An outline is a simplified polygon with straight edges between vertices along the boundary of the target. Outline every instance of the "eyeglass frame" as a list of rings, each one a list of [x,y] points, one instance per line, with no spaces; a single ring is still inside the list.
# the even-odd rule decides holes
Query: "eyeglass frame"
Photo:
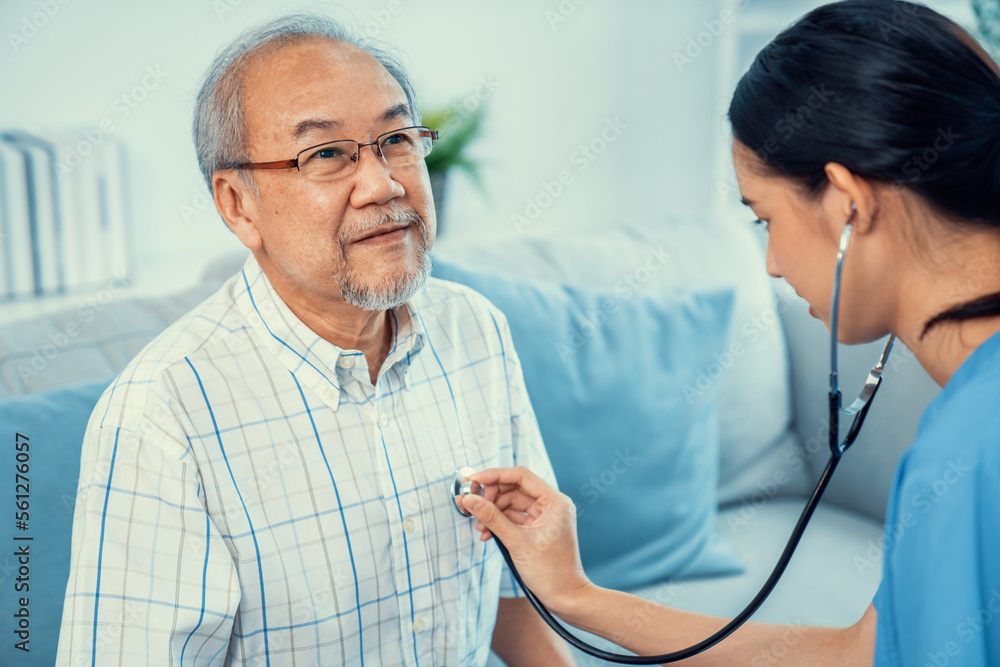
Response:
[[[427,131],[419,133],[421,137],[430,135],[432,142],[439,139],[439,131],[433,130],[426,126],[408,126],[386,132],[380,135],[372,142],[364,143],[351,139],[340,139],[321,143],[304,149],[298,153],[295,158],[286,160],[244,163],[233,165],[229,168],[246,169],[283,169],[294,168],[302,174],[298,160],[302,154],[330,144],[349,141],[355,143],[358,148],[351,161],[357,164],[360,160],[361,149],[368,146],[376,146],[375,153],[387,164],[381,150],[380,142],[387,136],[406,130],[416,129]]]

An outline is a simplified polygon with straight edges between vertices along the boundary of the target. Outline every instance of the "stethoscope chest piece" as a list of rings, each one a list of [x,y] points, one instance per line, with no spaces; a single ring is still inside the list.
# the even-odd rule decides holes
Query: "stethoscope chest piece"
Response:
[[[467,517],[471,516],[464,508],[461,504],[460,497],[471,493],[482,496],[483,494],[483,486],[469,477],[477,471],[472,468],[467,466],[457,469],[454,474],[451,486],[449,487],[457,510],[461,515]]]

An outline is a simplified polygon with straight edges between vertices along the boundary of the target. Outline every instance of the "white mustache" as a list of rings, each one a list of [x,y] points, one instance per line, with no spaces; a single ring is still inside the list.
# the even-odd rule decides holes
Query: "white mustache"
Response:
[[[418,213],[413,209],[395,205],[391,205],[379,211],[374,211],[359,222],[357,226],[349,232],[341,233],[342,242],[390,223],[417,223],[423,232],[424,222]]]

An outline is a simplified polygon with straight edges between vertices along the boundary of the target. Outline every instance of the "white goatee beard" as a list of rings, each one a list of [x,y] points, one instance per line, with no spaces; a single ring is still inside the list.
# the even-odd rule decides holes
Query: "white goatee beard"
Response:
[[[432,261],[428,247],[429,241],[423,220],[414,212],[394,207],[365,225],[365,228],[375,228],[389,222],[415,222],[416,231],[421,235],[421,244],[416,268],[406,273],[394,276],[390,279],[379,284],[364,283],[349,267],[341,244],[341,255],[345,263],[345,268],[339,277],[339,285],[342,298],[348,303],[369,312],[379,312],[394,309],[409,301],[424,285],[431,272]]]

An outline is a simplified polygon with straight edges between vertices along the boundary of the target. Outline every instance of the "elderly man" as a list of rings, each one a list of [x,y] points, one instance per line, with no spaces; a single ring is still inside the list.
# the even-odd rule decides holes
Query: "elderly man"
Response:
[[[479,542],[471,521],[457,513],[447,490],[454,468],[524,465],[553,480],[505,320],[486,300],[466,288],[427,277],[436,226],[424,158],[432,148],[434,133],[419,124],[411,86],[396,60],[349,37],[340,27],[317,16],[280,19],[245,34],[218,56],[198,97],[194,133],[201,167],[223,219],[252,255],[221,290],[146,346],[106,391],[90,420],[82,453],[81,488],[74,518],[72,564],[59,645],[59,665],[481,665],[491,644],[508,663],[553,665],[570,662],[566,650],[516,593],[495,546]]]

